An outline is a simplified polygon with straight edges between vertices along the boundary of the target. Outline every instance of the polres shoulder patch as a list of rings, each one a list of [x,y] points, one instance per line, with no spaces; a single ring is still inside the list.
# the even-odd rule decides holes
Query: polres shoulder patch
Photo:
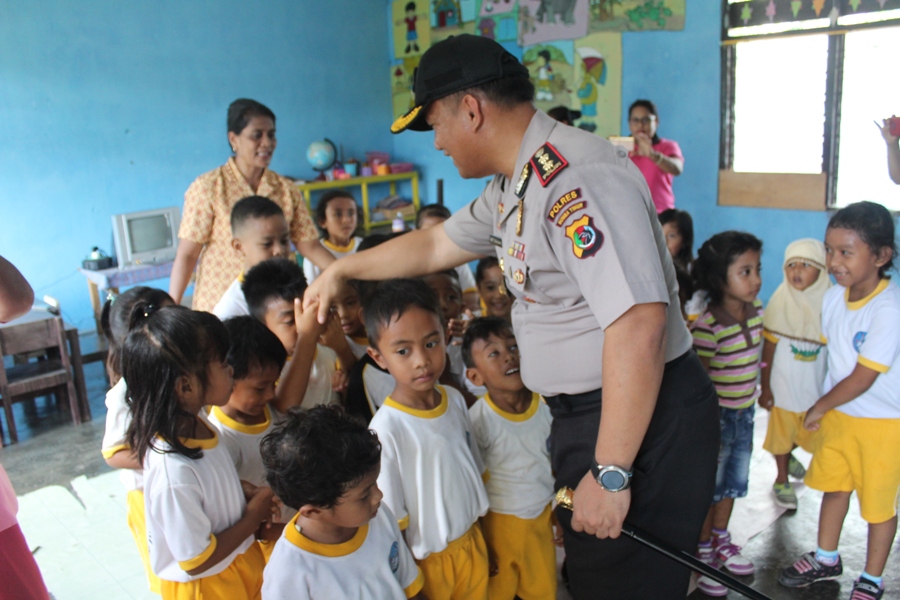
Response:
[[[546,187],[552,179],[569,164],[566,160],[549,142],[539,148],[533,156],[530,162],[537,177],[543,188]]]

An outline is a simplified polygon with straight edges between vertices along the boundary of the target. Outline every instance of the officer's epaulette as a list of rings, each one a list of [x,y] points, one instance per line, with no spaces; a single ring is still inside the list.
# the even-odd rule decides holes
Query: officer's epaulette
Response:
[[[552,179],[566,167],[568,163],[564,157],[549,143],[546,143],[537,150],[530,161],[530,163],[542,187],[546,187]]]

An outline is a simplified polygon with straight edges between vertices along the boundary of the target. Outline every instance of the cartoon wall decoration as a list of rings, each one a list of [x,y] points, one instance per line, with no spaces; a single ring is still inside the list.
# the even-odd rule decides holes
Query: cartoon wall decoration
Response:
[[[430,4],[431,0],[393,0],[392,5],[392,13],[394,56],[398,59],[403,59],[414,56],[419,56],[427,50],[430,45]]]
[[[571,96],[574,91],[574,45],[572,41],[562,41],[536,45],[525,48],[522,57],[523,64],[528,68],[535,87],[535,99],[537,107],[545,111],[559,105],[569,106]]]
[[[685,21],[685,0],[589,0],[590,8],[590,32],[607,31],[683,30]]]
[[[414,74],[419,62],[419,56],[404,59],[404,60],[390,67],[392,103],[394,119],[398,118],[406,113],[414,107],[413,80]]]
[[[516,0],[479,0],[479,10],[476,19],[476,30],[477,34],[500,42],[517,41],[517,21]]]
[[[685,0],[392,0],[390,6],[393,29],[394,61],[390,68],[393,117],[403,116],[413,105],[413,77],[421,55],[429,46],[450,36],[466,33],[488,37],[499,42],[528,68],[536,89],[536,105],[544,111],[562,104],[583,114],[574,125],[604,137],[621,134],[621,112],[622,52],[620,31],[646,31],[684,28]]]
[[[461,12],[462,20],[463,23],[474,21],[478,13],[478,0],[459,0]]]
[[[582,37],[588,33],[589,7],[589,0],[519,0],[519,34],[518,38],[520,45],[526,46],[556,40],[574,39]]]
[[[514,11],[517,6],[516,0],[482,0],[479,15],[483,17]]]
[[[431,0],[432,4],[431,15],[431,25],[433,29],[456,28],[462,24],[462,14],[459,0]]]
[[[581,111],[582,117],[575,125],[602,136],[619,135],[621,127],[621,82],[622,64],[621,33],[595,33],[575,41],[575,89],[570,107]]]

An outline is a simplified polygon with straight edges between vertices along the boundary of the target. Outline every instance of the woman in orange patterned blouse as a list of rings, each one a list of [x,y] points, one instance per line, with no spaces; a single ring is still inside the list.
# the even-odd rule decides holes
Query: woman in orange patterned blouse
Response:
[[[309,215],[302,195],[292,182],[268,169],[276,145],[274,112],[255,100],[237,99],[229,106],[227,120],[229,141],[234,155],[222,166],[198,177],[187,190],[179,233],[179,243],[170,281],[169,294],[179,303],[196,267],[193,309],[211,311],[229,285],[241,274],[241,262],[231,247],[230,217],[232,208],[240,199],[253,195],[267,196],[281,207],[289,225],[292,240],[300,253],[322,270],[335,259],[318,241],[318,233]]]

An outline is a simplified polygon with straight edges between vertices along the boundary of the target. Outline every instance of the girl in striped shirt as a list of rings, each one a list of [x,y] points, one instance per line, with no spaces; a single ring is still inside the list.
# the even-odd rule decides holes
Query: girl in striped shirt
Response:
[[[713,502],[702,530],[697,557],[716,568],[724,568],[737,575],[748,575],[754,572],[754,564],[740,554],[740,548],[732,543],[727,528],[736,498],[747,496],[749,467],[753,436],[754,406],[759,396],[758,381],[762,343],[762,305],[757,296],[761,286],[760,265],[762,242],[751,234],[735,231],[727,231],[713,236],[701,246],[693,269],[697,287],[707,292],[709,301],[706,311],[694,322],[692,329],[694,347],[717,389],[720,407],[721,441]],[[726,596],[727,588],[707,577],[700,577],[697,585],[706,595]]]

